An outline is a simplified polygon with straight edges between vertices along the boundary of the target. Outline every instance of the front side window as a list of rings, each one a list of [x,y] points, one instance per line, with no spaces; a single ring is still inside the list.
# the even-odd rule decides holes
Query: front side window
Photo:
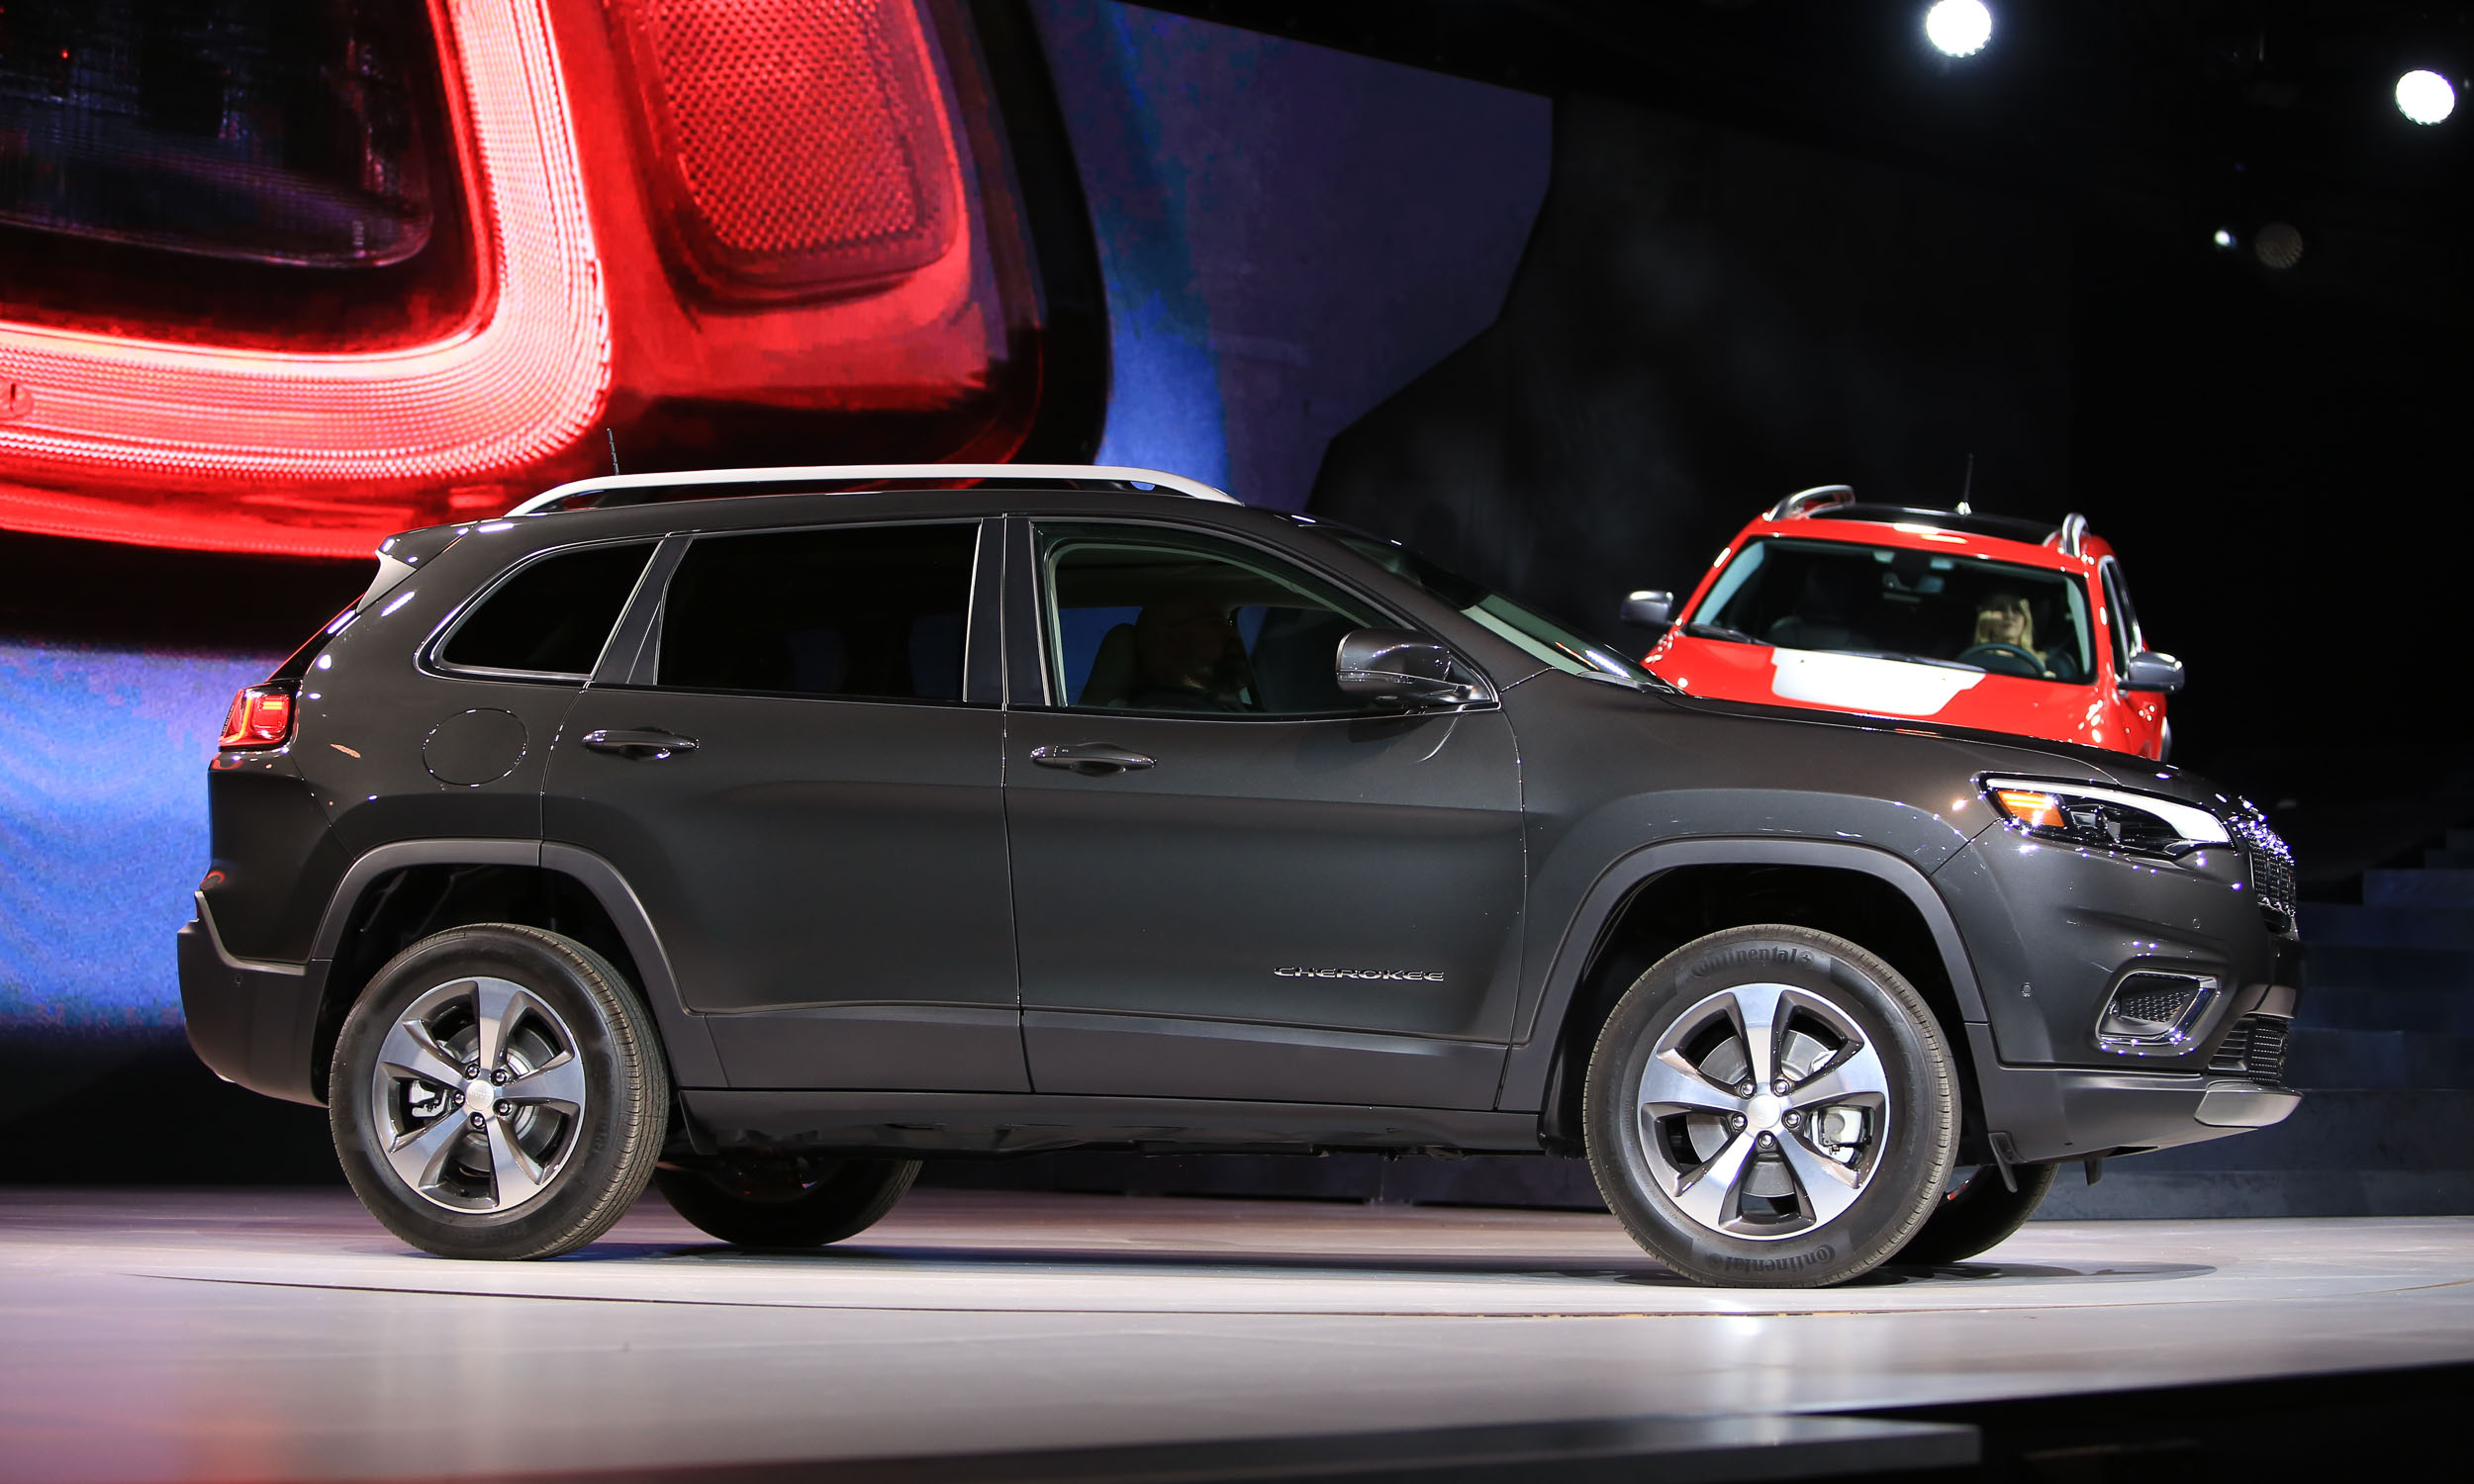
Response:
[[[690,545],[669,585],[662,612],[656,684],[669,687],[809,696],[950,701],[961,700],[967,616],[978,531],[976,524],[931,524],[700,536]]]
[[[1051,696],[1072,708],[1221,715],[1325,715],[1359,713],[1373,707],[1339,691],[1334,666],[1341,638],[1353,629],[1388,625],[1368,606],[1284,562],[1211,538],[1118,526],[1042,526],[1040,559]]]
[[[590,547],[550,555],[525,565],[499,586],[448,635],[436,654],[439,664],[457,669],[578,680],[590,675],[652,551],[651,541]]]
[[[1850,542],[1763,538],[1740,549],[1701,603],[1679,625],[1684,633],[1697,637],[1949,665],[2025,678],[2083,685],[2093,677],[2088,605],[2082,584],[2065,574],[2005,562]]]

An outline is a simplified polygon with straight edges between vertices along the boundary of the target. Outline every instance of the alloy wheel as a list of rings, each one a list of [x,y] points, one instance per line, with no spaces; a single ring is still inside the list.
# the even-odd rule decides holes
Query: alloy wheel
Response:
[[[440,983],[417,996],[396,1019],[381,1044],[368,1088],[371,1118],[386,1161],[406,1188],[433,1205],[462,1213],[506,1214],[537,1200],[557,1179],[580,1146],[588,1093],[577,1037],[555,1008],[525,986],[498,976],[471,976]]]
[[[1636,1089],[1639,1134],[1650,1170],[1685,1217],[1709,1231],[1740,1239],[1774,1240],[1802,1235],[1844,1213],[1866,1190],[1893,1133],[1896,1111],[1882,1061],[1853,1018],[1817,994],[1782,983],[1750,983],[1723,988],[1688,1007],[1657,1038]]]

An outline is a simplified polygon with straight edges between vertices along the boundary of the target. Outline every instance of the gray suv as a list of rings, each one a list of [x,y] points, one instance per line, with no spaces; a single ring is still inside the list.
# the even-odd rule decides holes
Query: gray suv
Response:
[[[1385,542],[1139,469],[935,466],[612,477],[555,490],[501,519],[395,536],[365,597],[235,703],[209,777],[214,858],[178,946],[191,1041],[222,1076],[274,1096],[328,1105],[341,1165],[371,1212],[408,1243],[449,1256],[545,1257],[593,1241],[652,1182],[690,1222],[730,1243],[807,1246],[852,1236],[886,1213],[928,1158],[1062,1150],[1498,1152],[1584,1155],[1611,1209],[1658,1259],[1704,1283],[1806,1286],[1981,1252],[2027,1219],[2057,1167],[2272,1124],[2297,1104],[2278,1072],[2299,982],[2290,855],[2253,809],[2184,773],[2117,755],[1872,718],[1699,700],[1552,620]]]

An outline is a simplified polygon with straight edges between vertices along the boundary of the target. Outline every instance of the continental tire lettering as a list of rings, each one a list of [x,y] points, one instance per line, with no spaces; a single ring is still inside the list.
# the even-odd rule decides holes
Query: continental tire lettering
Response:
[[[1696,963],[1691,970],[1692,976],[1700,977],[1741,966],[1785,966],[1811,968],[1819,964],[1819,956],[1812,950],[1798,947],[1758,945],[1731,949]]]
[[[1285,967],[1274,970],[1275,976],[1388,981],[1443,982],[1447,976],[1441,971],[1382,971]]]
[[[1825,1245],[1806,1252],[1775,1258],[1763,1258],[1730,1255],[1719,1256],[1719,1265],[1729,1270],[1752,1271],[1781,1271],[1811,1267],[1832,1261],[1838,1255],[1833,1247]]]

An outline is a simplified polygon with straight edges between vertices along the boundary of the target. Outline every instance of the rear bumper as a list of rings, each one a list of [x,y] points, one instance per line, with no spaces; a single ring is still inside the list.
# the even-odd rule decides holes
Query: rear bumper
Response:
[[[2207,1072],[2002,1067],[1997,1061],[1988,1027],[1973,1023],[1967,1025],[1987,1130],[2007,1139],[2010,1159],[2027,1163],[2083,1159],[2131,1151],[2144,1152],[2211,1140],[2278,1123],[2299,1107],[2301,1093],[2237,1076]]]
[[[181,927],[176,938],[180,988],[189,1041],[201,1061],[222,1078],[254,1091],[296,1102],[318,1104],[311,1078],[316,1015],[323,978],[324,964],[293,965],[238,959],[226,952],[215,933],[211,914],[201,901],[199,918]]]

